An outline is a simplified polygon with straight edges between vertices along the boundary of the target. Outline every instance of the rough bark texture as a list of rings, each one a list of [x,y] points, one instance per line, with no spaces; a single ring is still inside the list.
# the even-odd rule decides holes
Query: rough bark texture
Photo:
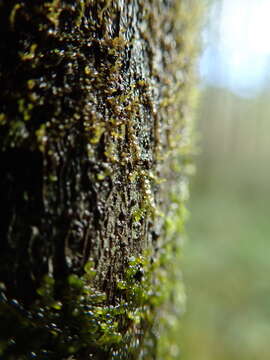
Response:
[[[0,356],[4,359],[152,359],[156,358],[156,334],[153,328],[160,297],[159,267],[165,267],[159,251],[169,239],[165,224],[168,214],[178,203],[186,183],[185,165],[190,157],[189,97],[192,65],[194,55],[190,41],[193,24],[192,5],[190,1],[168,0],[87,0],[19,1],[0,1],[1,56],[0,65],[0,173],[1,214],[0,271],[1,292],[0,313]],[[181,187],[178,200],[169,196],[177,180]]]

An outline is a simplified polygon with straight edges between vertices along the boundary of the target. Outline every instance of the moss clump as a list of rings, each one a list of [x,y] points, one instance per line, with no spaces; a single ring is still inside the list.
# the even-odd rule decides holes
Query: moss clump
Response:
[[[34,358],[41,359],[65,359],[72,355],[74,359],[83,359],[89,356],[107,359],[134,359],[145,352],[145,343],[154,336],[153,327],[157,318],[154,309],[166,303],[171,292],[165,284],[168,284],[165,273],[168,262],[167,256],[169,248],[167,247],[162,253],[158,260],[154,261],[149,252],[142,256],[130,258],[124,273],[123,279],[118,281],[116,286],[117,290],[113,305],[108,303],[106,295],[94,288],[93,283],[96,273],[92,262],[88,262],[84,267],[85,273],[81,278],[74,274],[67,277],[61,301],[57,300],[55,294],[55,280],[50,276],[45,276],[41,285],[37,290],[38,298],[31,306],[27,308],[14,299],[7,298],[4,284],[0,283],[0,331],[2,335],[0,345],[0,354],[5,360],[26,359]],[[152,359],[153,349],[143,359]]]

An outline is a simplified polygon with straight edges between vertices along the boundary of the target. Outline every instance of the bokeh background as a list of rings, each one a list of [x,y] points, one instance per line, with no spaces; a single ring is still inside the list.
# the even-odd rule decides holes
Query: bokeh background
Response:
[[[203,32],[203,50],[200,62],[201,93],[197,114],[197,127],[200,134],[199,146],[201,154],[197,156],[197,173],[192,180],[191,189],[191,198],[188,206],[191,215],[187,227],[188,239],[184,249],[184,275],[188,300],[186,313],[182,322],[182,350],[181,359],[186,360],[270,360],[270,189],[270,10],[270,0],[220,0],[211,2]]]

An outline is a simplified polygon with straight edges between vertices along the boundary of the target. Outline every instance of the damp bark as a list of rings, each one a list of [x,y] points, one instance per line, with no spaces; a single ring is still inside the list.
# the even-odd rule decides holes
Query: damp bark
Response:
[[[0,250],[0,317],[0,354],[6,359],[115,359],[156,359],[157,331],[153,330],[161,291],[159,267],[166,268],[161,249],[174,249],[167,246],[176,230],[168,231],[168,217],[183,205],[185,199],[188,169],[190,169],[191,147],[190,93],[193,86],[193,65],[196,54],[194,33],[196,18],[194,2],[174,0],[99,0],[30,1],[0,1],[1,58],[0,63],[0,197],[1,235]]]

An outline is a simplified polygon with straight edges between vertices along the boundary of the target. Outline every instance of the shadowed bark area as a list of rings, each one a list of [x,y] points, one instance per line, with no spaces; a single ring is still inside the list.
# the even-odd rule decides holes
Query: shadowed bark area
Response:
[[[155,292],[156,277],[152,273],[160,265],[159,250],[164,244],[166,237],[164,223],[173,201],[170,197],[172,187],[177,181],[183,185],[187,180],[184,165],[177,174],[176,167],[187,164],[190,155],[189,112],[188,102],[194,52],[186,45],[185,36],[190,33],[192,3],[173,0],[105,0],[74,0],[32,1],[0,1],[1,58],[0,63],[1,82],[0,87],[0,210],[1,214],[0,271],[1,298],[0,353],[5,359],[91,359],[155,359],[156,339],[153,332],[147,344],[142,341],[146,334],[152,331],[156,294],[150,296],[150,291]]]

